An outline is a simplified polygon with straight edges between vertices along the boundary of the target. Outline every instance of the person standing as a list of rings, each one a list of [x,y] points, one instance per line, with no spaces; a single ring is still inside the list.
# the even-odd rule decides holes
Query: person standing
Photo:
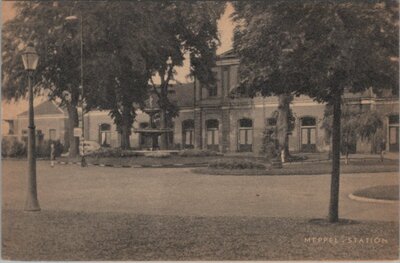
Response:
[[[52,169],[54,167],[55,157],[55,151],[54,142],[51,142],[50,149],[50,155],[51,165]]]
[[[386,141],[383,139],[380,144],[380,159],[382,163],[384,159],[384,156],[386,148]]]

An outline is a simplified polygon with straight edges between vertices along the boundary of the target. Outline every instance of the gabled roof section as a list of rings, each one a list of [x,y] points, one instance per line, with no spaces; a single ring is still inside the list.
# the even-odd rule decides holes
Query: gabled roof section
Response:
[[[236,53],[235,53],[233,49],[231,49],[217,56],[217,59],[237,59],[238,57]]]
[[[55,102],[51,101],[46,101],[34,107],[34,112],[36,116],[51,115],[63,115],[65,114],[63,110],[58,106],[57,106]],[[19,117],[29,116],[28,115],[28,110],[17,115]]]

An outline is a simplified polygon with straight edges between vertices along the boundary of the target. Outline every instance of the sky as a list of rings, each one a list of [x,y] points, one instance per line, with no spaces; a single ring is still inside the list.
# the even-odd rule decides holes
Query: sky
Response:
[[[217,54],[220,54],[232,48],[232,41],[234,25],[230,17],[233,11],[232,5],[228,2],[225,12],[221,18],[218,22],[218,26],[220,37],[221,44],[217,51]],[[27,110],[28,106],[27,101],[23,100],[17,103],[7,103],[2,101],[2,119],[10,119],[15,118],[17,114]],[[2,1],[2,13],[1,19],[2,23],[14,17],[15,13],[12,7],[13,1]],[[186,77],[189,73],[189,62],[190,61],[186,60],[183,67],[177,69],[177,74],[175,79],[183,83],[190,81]],[[34,101],[35,105],[39,104],[47,98],[37,97]],[[6,132],[2,128],[3,133]]]

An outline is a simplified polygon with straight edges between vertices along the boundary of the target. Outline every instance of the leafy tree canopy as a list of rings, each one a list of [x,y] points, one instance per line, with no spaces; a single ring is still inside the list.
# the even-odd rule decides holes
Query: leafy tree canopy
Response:
[[[293,92],[297,94],[306,94],[319,101],[329,102],[337,91],[341,95],[346,87],[350,92],[360,92],[372,86],[378,95],[383,88],[388,88],[397,93],[398,73],[398,63],[392,59],[398,57],[398,16],[395,1],[277,1],[270,1],[235,2],[235,10],[234,17],[239,24],[235,33],[235,48],[240,55],[241,61],[240,73],[243,85],[248,87],[253,92],[260,92],[264,95],[279,94],[287,92]]]

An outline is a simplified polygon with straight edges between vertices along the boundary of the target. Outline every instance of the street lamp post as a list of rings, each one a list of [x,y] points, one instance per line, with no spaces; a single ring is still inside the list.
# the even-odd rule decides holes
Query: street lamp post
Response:
[[[87,165],[85,158],[85,146],[84,139],[85,141],[84,130],[84,112],[85,108],[83,93],[84,95],[83,76],[83,27],[82,14],[80,14],[80,20],[79,18],[80,28],[80,81],[81,101],[81,106],[82,114],[81,112],[82,124],[82,150],[81,167],[86,167]],[[78,17],[74,15],[65,18],[66,21],[77,21]]]
[[[28,76],[29,100],[29,120],[28,149],[28,188],[27,197],[25,205],[25,211],[40,211],[40,208],[37,196],[36,169],[36,160],[35,137],[34,110],[33,105],[33,98],[32,77],[33,73],[37,66],[39,58],[38,54],[36,52],[32,43],[29,43],[26,49],[22,54],[22,59],[24,67],[27,72]]]

